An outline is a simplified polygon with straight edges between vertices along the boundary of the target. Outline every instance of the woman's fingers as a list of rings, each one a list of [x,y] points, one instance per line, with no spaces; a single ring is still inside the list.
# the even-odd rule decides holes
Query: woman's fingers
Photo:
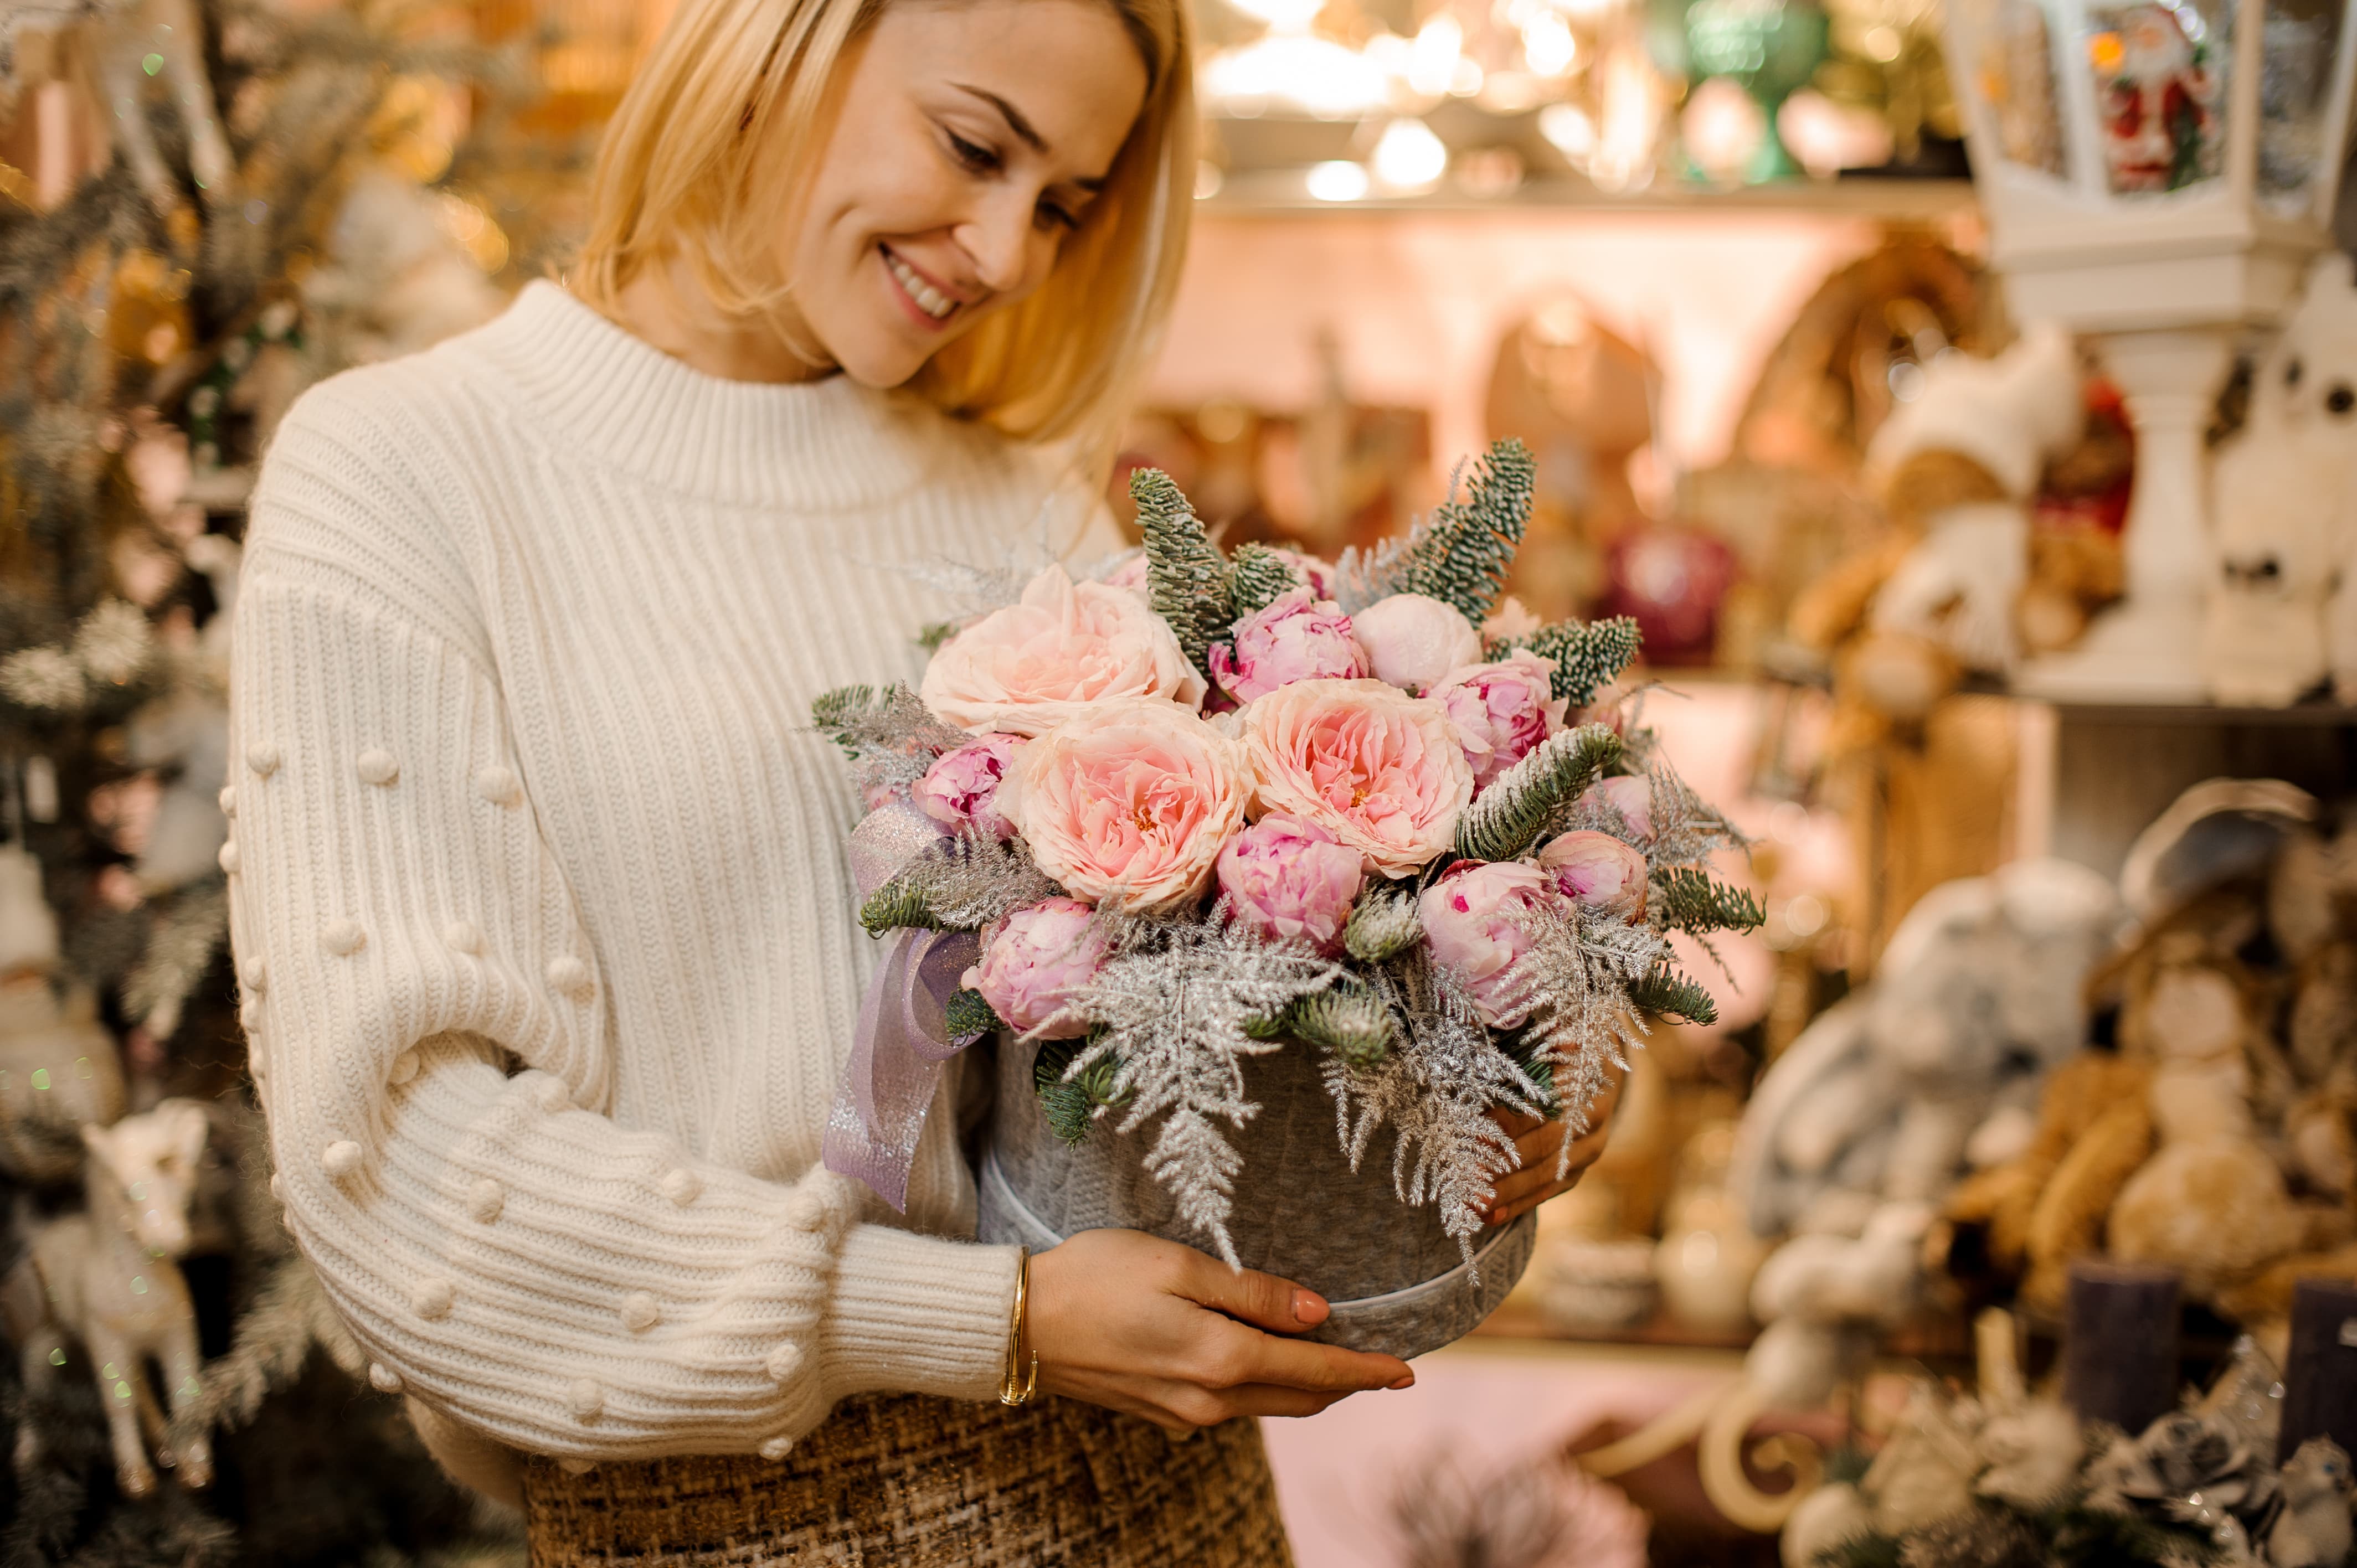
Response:
[[[1405,1361],[1394,1357],[1256,1334],[1249,1343],[1233,1338],[1211,1350],[1213,1386],[1238,1387],[1254,1384],[1271,1384],[1307,1391],[1336,1394],[1411,1385],[1415,1376]]]
[[[1174,1293],[1196,1303],[1273,1333],[1294,1334],[1316,1326],[1329,1316],[1329,1305],[1314,1292],[1276,1276],[1251,1270],[1236,1271],[1206,1255],[1189,1250],[1185,1253],[1184,1271]]]

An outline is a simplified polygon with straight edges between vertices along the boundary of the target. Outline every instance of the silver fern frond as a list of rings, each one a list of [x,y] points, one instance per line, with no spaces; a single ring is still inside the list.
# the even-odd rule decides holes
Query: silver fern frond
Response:
[[[1158,1118],[1161,1123],[1146,1161],[1149,1172],[1176,1199],[1179,1214],[1209,1239],[1231,1266],[1241,1266],[1226,1227],[1241,1158],[1222,1128],[1241,1129],[1260,1109],[1246,1095],[1243,1063],[1282,1047],[1279,1041],[1254,1037],[1254,1026],[1340,980],[1343,970],[1303,946],[1271,942],[1217,911],[1205,921],[1128,920],[1115,933],[1115,953],[1069,1003],[1069,1012],[1096,1026],[1088,1047],[1075,1058],[1069,1075],[1110,1054],[1120,1061],[1114,1091],[1131,1096],[1118,1131],[1125,1135]]]

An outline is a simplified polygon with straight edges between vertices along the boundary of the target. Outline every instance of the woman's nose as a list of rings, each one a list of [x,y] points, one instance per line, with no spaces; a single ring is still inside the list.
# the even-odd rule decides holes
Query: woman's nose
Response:
[[[1013,293],[1024,284],[1035,231],[1031,204],[1012,193],[988,203],[962,230],[958,237],[973,265],[977,281],[994,294]]]

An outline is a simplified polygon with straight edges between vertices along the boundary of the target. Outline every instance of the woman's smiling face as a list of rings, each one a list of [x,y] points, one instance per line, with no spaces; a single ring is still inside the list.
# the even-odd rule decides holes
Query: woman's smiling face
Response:
[[[1119,17],[1103,0],[895,0],[845,55],[825,150],[800,209],[780,241],[793,310],[810,337],[852,379],[877,388],[901,384],[941,348],[1039,286],[1052,269],[1060,242],[1078,224],[1138,117],[1148,87],[1145,64]]]

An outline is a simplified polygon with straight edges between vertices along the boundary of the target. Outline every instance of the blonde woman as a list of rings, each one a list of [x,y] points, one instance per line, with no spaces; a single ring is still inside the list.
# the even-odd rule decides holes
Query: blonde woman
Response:
[[[1287,1550],[1253,1415],[1311,1413],[1351,1391],[1406,1385],[1404,1363],[1286,1337],[1326,1316],[1314,1294],[1132,1231],[1087,1232],[1032,1260],[1022,1304],[1046,1401],[1003,1405],[1019,1255],[969,1243],[974,1201],[952,1083],[925,1125],[903,1216],[819,1163],[827,1114],[872,960],[840,849],[859,808],[806,714],[824,689],[915,667],[912,633],[945,608],[893,567],[992,553],[1030,532],[1054,491],[1040,444],[1088,446],[1134,382],[1171,299],[1192,175],[1189,33],[1180,0],[683,0],[607,137],[587,247],[565,288],[534,283],[501,319],[420,356],[339,377],[307,394],[281,428],[257,491],[240,607],[233,695],[232,937],[286,1218],[384,1393],[400,1393],[446,1465],[527,1509],[535,1563],[1280,1563]],[[1500,1196],[1502,1209],[1544,1195],[1536,1173]]]

